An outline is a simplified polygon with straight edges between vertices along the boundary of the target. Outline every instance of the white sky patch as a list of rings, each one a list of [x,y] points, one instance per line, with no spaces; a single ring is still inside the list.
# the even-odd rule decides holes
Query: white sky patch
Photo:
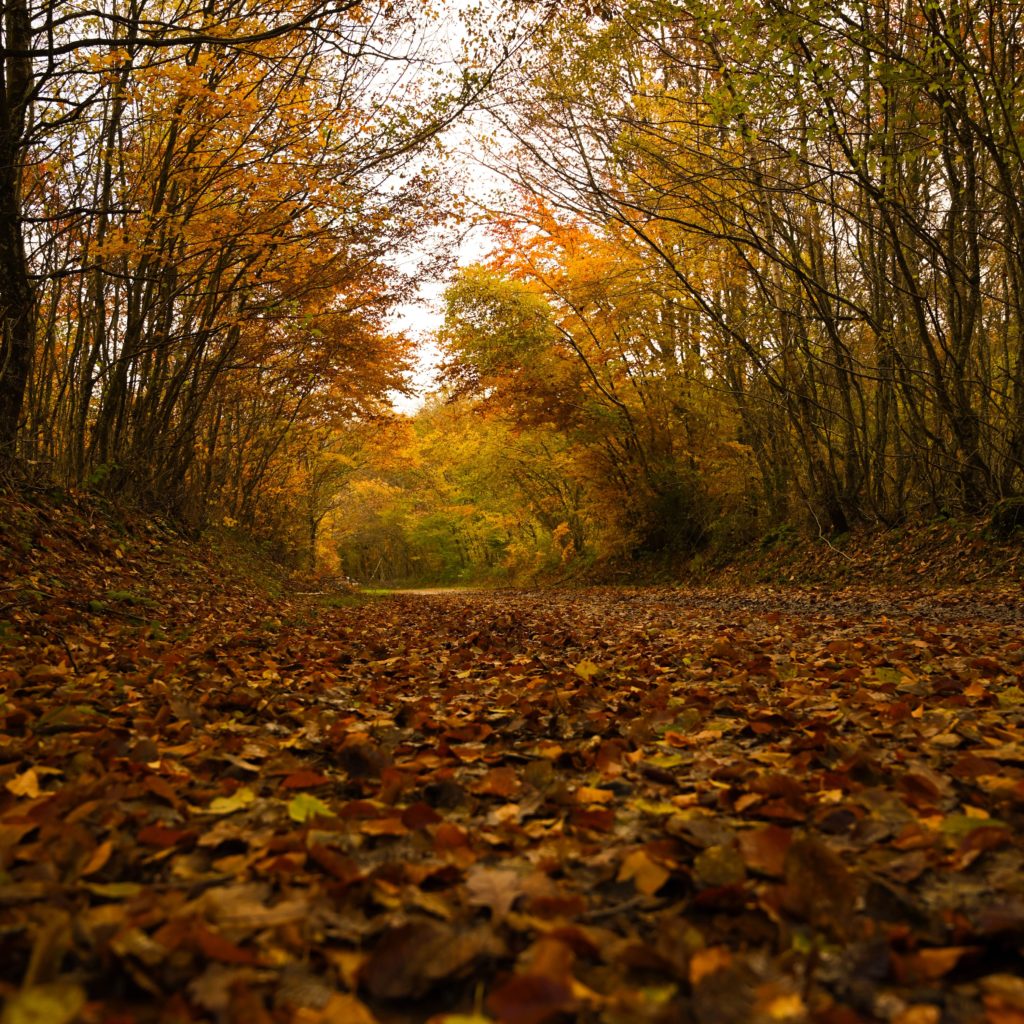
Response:
[[[390,326],[393,332],[406,334],[416,345],[416,365],[411,382],[416,391],[414,395],[408,396],[392,392],[392,403],[396,411],[404,415],[414,415],[422,406],[426,394],[436,386],[436,371],[440,362],[441,354],[434,337],[444,320],[443,295],[445,284],[439,281],[429,281],[420,285],[419,293],[415,301],[398,306],[392,315]]]
[[[442,359],[435,337],[444,320],[444,292],[459,267],[470,266],[483,260],[491,248],[486,225],[467,222],[433,232],[417,246],[397,256],[396,264],[414,275],[432,262],[437,267],[436,256],[440,253],[451,254],[441,262],[442,269],[422,278],[414,299],[395,308],[389,323],[392,331],[406,334],[418,348],[417,365],[411,382],[418,393],[414,397],[392,394],[395,410],[409,416],[421,408],[428,393],[437,386],[436,373]],[[508,182],[482,162],[497,127],[484,109],[479,109],[460,119],[445,135],[445,170],[454,187],[467,199],[467,210],[496,209],[495,194],[508,191]],[[501,5],[473,0],[446,0],[441,6],[442,14],[435,29],[436,39],[447,41],[447,55],[438,55],[439,67],[458,67],[467,33],[465,18],[467,13],[490,24],[495,37],[501,37],[509,28],[501,16]]]
[[[389,324],[392,331],[405,334],[415,343],[417,350],[417,365],[412,382],[417,392],[414,397],[392,394],[393,407],[401,414],[412,415],[422,407],[427,394],[437,386],[436,373],[442,357],[435,337],[444,320],[444,293],[459,267],[470,266],[484,259],[490,248],[486,226],[466,224],[454,226],[447,236],[428,238],[424,245],[451,250],[451,255],[440,276],[426,277],[420,282],[415,299],[396,307]],[[473,207],[494,208],[489,199],[502,182],[494,172],[480,164],[475,154],[478,150],[472,120],[468,119],[449,134],[449,167]],[[420,267],[433,252],[424,251],[408,253],[399,263]]]

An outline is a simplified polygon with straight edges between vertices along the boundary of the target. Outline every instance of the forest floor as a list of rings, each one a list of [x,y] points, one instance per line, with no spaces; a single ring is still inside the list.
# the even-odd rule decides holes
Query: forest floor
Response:
[[[607,588],[392,595],[349,602],[269,595],[250,575],[150,524],[120,531],[86,503],[34,504],[4,498],[0,547],[0,987],[2,1024],[186,1021],[323,1024],[542,1024],[546,1022],[1023,1024],[1024,1009],[1024,614],[1016,555],[1006,546],[980,584],[962,582],[989,557],[980,547],[955,571],[964,542],[925,573],[878,569],[877,577],[819,586],[748,584],[735,577],[714,588]]]

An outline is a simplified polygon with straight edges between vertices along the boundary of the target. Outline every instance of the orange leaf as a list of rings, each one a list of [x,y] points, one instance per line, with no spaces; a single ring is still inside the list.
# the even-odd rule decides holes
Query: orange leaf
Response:
[[[643,849],[634,851],[625,857],[622,863],[617,877],[618,882],[632,880],[637,891],[645,895],[654,895],[668,880],[671,873],[659,864],[652,860]]]
[[[491,769],[472,789],[476,793],[487,795],[494,795],[506,799],[510,798],[517,793],[521,785],[520,781],[514,769],[509,767]]]
[[[97,872],[103,868],[109,860],[112,854],[114,847],[113,841],[108,839],[96,847],[85,866],[83,868],[79,874],[83,877],[87,877]]]
[[[698,986],[702,980],[712,974],[729,966],[732,962],[732,954],[728,948],[720,946],[697,951],[691,957],[689,967],[689,976],[692,986]]]
[[[738,837],[739,847],[744,861],[749,869],[771,877],[782,878],[785,873],[785,861],[792,839],[792,831],[773,824],[763,828],[741,832]]]

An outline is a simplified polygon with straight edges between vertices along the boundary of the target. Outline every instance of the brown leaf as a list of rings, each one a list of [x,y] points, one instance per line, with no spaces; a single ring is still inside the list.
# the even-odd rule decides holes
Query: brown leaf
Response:
[[[784,908],[795,916],[819,928],[833,932],[841,938],[847,934],[851,924],[859,888],[855,877],[831,848],[817,838],[807,837],[793,841],[784,862],[786,883],[783,898]]]
[[[502,1024],[542,1024],[561,1014],[574,1013],[580,1006],[568,982],[544,975],[522,974],[515,975],[490,993],[485,1004]]]
[[[317,772],[308,770],[302,770],[286,776],[281,783],[282,789],[303,789],[319,787],[330,782],[329,778]]]
[[[372,996],[383,999],[420,998],[438,983],[460,973],[479,960],[498,955],[503,948],[491,929],[485,926],[462,930],[429,920],[415,920],[386,932],[376,945],[360,973],[361,983]]]
[[[195,839],[198,834],[195,830],[185,829],[171,829],[158,824],[152,824],[143,828],[137,835],[136,839],[140,844],[165,848],[169,848],[185,844]]]
[[[703,887],[720,887],[738,885],[744,881],[746,874],[744,861],[738,849],[732,845],[712,845],[696,856],[694,863],[694,880]]]
[[[748,869],[770,877],[780,878],[784,876],[786,857],[794,835],[791,830],[775,825],[770,825],[765,827],[741,832],[738,836],[739,848]]]
[[[206,957],[223,963],[244,965],[253,964],[257,961],[256,955],[253,951],[241,948],[222,935],[196,922],[193,927],[192,936],[198,948]]]
[[[405,808],[401,814],[401,820],[407,829],[412,830],[422,829],[441,822],[442,818],[430,805],[424,802],[417,802]]]
[[[467,873],[466,888],[470,904],[476,906],[485,906],[490,909],[492,918],[496,923],[502,921],[511,909],[515,901],[523,892],[522,878],[518,872],[511,869],[493,868],[475,864]]]

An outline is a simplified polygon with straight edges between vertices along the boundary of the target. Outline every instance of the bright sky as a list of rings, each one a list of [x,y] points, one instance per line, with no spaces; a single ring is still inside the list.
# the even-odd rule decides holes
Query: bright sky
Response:
[[[399,413],[412,414],[422,406],[425,395],[434,385],[434,372],[440,360],[440,354],[433,337],[443,322],[443,295],[451,277],[459,267],[470,265],[482,259],[489,248],[483,228],[464,229],[462,240],[435,238],[434,244],[452,247],[452,254],[441,277],[427,277],[420,283],[415,300],[397,307],[391,321],[392,330],[406,332],[418,346],[418,368],[413,380],[420,394],[415,397],[393,395],[393,404]],[[479,164],[473,156],[472,125],[456,128],[449,161],[456,163],[455,173],[463,179],[463,188],[470,198],[485,203],[489,194],[499,186],[500,179],[491,171]],[[413,255],[405,261],[411,267],[418,263],[417,256]]]
[[[441,357],[432,337],[443,322],[443,292],[458,267],[471,265],[483,258],[489,248],[484,229],[463,227],[454,229],[463,233],[463,237],[435,237],[424,244],[452,249],[452,253],[440,278],[426,278],[421,282],[416,299],[397,308],[391,322],[393,330],[406,332],[419,348],[419,367],[413,380],[421,395],[414,398],[393,395],[395,409],[402,413],[413,413],[422,406],[425,394],[435,384],[433,375]],[[445,141],[449,149],[445,157],[446,169],[466,197],[490,209],[495,206],[490,200],[503,183],[497,173],[478,162],[481,148],[479,123],[483,115],[463,118],[448,132]],[[473,0],[442,0],[443,15],[438,24],[437,36],[454,67],[458,65],[460,44],[465,37],[461,13],[471,9],[496,24],[500,21],[498,5],[478,4]],[[411,271],[419,262],[417,254],[413,253],[399,263]]]

